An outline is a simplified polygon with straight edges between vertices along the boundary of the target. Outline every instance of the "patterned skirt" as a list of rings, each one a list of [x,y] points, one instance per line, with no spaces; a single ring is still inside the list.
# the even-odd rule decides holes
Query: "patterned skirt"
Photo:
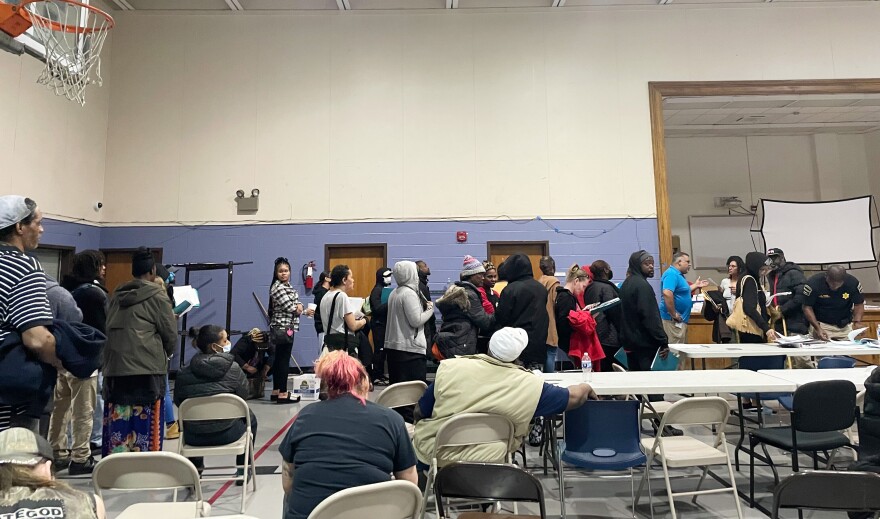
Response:
[[[113,453],[126,452],[161,451],[163,447],[164,433],[164,398],[160,398],[149,404],[120,405],[105,401],[103,419],[103,430],[102,457]]]

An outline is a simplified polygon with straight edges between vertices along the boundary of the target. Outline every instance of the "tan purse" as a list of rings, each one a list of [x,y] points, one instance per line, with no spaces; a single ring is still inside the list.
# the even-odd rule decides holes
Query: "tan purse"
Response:
[[[757,324],[746,315],[743,308],[743,298],[738,296],[735,300],[731,315],[727,318],[726,323],[730,329],[743,333],[747,333],[760,336],[764,335],[762,330],[757,325]],[[743,279],[751,278],[757,285],[757,281],[751,276],[747,276]],[[760,314],[760,308],[758,305],[756,308]]]

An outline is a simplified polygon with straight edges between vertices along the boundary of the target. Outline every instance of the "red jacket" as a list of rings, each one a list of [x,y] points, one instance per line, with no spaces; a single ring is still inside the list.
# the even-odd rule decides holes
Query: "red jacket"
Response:
[[[570,343],[569,356],[578,360],[583,356],[584,350],[588,353],[593,364],[593,371],[599,371],[599,361],[606,356],[602,348],[596,333],[596,321],[588,310],[578,311],[573,310],[569,312],[568,318],[572,328],[572,333]]]

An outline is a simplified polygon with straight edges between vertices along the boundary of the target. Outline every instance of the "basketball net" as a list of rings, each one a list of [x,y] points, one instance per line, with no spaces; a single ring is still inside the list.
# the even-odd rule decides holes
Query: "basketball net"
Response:
[[[37,80],[39,84],[45,85],[57,95],[62,96],[81,105],[85,104],[85,89],[89,84],[102,85],[100,54],[107,35],[114,24],[113,19],[106,13],[96,8],[70,0],[36,0],[22,4],[33,27],[33,37],[45,47],[45,67]]]

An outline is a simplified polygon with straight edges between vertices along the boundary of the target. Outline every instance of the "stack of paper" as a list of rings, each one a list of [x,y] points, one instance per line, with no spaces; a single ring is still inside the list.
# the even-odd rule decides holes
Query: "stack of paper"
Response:
[[[175,313],[179,315],[184,315],[194,308],[198,308],[200,305],[198,291],[190,285],[186,285],[182,286],[172,286],[175,305]]]

